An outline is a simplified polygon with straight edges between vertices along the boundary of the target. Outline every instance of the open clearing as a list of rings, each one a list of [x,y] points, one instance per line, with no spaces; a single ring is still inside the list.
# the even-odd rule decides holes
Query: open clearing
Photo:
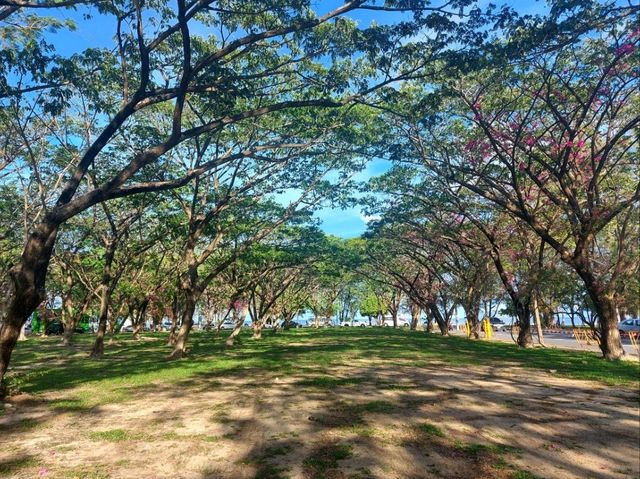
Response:
[[[637,478],[640,474],[640,422],[637,362],[606,363],[591,353],[554,350],[519,350],[514,346],[385,329],[296,330],[254,341],[244,337],[242,344],[228,351],[209,333],[194,333],[190,359],[168,362],[164,335],[151,335],[137,342],[120,335],[101,362],[86,360],[91,337],[80,337],[75,347],[64,350],[57,338],[30,340],[18,346],[10,380],[15,392],[0,414],[0,477],[98,478],[412,478]]]

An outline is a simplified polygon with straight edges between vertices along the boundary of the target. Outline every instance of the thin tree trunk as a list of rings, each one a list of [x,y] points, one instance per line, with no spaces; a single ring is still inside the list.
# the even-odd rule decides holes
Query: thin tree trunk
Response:
[[[135,316],[135,323],[133,329],[133,339],[138,340],[140,339],[140,334],[144,324],[146,313],[146,311],[149,301],[146,297],[140,306],[139,306],[137,314]]]
[[[417,303],[413,302],[411,302],[411,307],[410,305],[411,313],[411,319],[410,330],[414,331],[417,330],[418,325],[420,317],[421,308],[420,307]]]
[[[244,323],[244,318],[240,312],[234,310],[233,316],[234,318],[234,328],[230,334],[225,341],[225,346],[232,347],[235,343],[236,339],[240,333],[242,327]]]
[[[533,297],[533,305],[535,321],[538,338],[539,345],[545,346],[543,332],[542,324],[538,304],[537,297],[535,294]]]
[[[171,359],[181,359],[186,355],[187,351],[186,345],[193,323],[193,317],[195,310],[195,306],[196,300],[195,296],[192,292],[188,292],[185,297],[185,303],[182,318],[182,323],[177,335],[174,348],[170,356]]]
[[[111,268],[115,254],[116,244],[114,240],[106,244],[105,257],[105,262],[100,287],[101,293],[100,312],[97,332],[93,348],[90,354],[90,358],[95,359],[103,358],[104,352],[104,337],[106,333],[112,290]]]
[[[20,330],[20,334],[18,340],[19,341],[23,341],[28,339],[26,333],[25,328],[26,330],[26,323],[24,323]]]

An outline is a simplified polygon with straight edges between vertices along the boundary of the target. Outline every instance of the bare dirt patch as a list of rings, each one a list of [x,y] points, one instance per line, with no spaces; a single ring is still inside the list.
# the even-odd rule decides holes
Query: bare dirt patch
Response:
[[[421,478],[636,478],[640,473],[640,420],[638,392],[519,368],[455,367],[439,364],[419,368],[397,361],[393,364],[357,362],[331,369],[331,374],[293,374],[286,377],[263,373],[232,377],[197,375],[177,384],[158,383],[136,390],[132,400],[82,409],[63,401],[74,391],[15,397],[1,415],[0,478],[183,478],[187,479],[294,478],[312,479]]]

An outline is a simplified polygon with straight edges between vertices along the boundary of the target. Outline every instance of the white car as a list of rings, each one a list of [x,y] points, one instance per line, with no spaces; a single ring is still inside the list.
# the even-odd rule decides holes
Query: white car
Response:
[[[228,320],[224,320],[220,326],[220,329],[227,330],[234,329],[235,325],[234,321],[230,319],[226,319]]]
[[[402,328],[406,328],[410,327],[410,322],[406,319],[399,317],[398,316],[397,321],[397,327]],[[393,319],[391,318],[385,318],[383,323],[382,324],[383,327],[392,327],[394,326]]]
[[[369,322],[368,319],[367,319],[361,318],[363,319],[354,319],[350,321],[345,321],[340,324],[341,326],[346,327],[365,327],[369,326]]]

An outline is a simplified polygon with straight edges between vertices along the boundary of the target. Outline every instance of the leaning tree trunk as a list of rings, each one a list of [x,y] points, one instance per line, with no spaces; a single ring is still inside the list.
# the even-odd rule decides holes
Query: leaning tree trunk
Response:
[[[45,221],[39,225],[26,242],[23,253],[18,263],[9,270],[10,281],[9,290],[5,303],[6,307],[4,316],[0,322],[0,397],[4,396],[5,390],[4,378],[8,368],[13,350],[20,335],[20,331],[29,317],[46,297],[45,288],[45,280],[57,233],[57,226],[51,222]]]
[[[534,294],[533,300],[533,304],[534,314],[536,329],[538,337],[538,341],[541,346],[545,346],[541,318],[537,298]]]
[[[234,310],[233,316],[234,320],[234,328],[230,334],[225,341],[225,346],[230,347],[234,345],[237,338],[241,331],[242,327],[244,323],[244,318],[240,312]]]
[[[195,312],[195,308],[196,298],[194,292],[188,292],[185,296],[185,300],[184,309],[182,317],[182,323],[177,335],[174,348],[170,356],[171,359],[181,359],[186,355],[187,351],[186,345],[193,323],[193,316]]]
[[[440,330],[442,336],[449,336],[449,327],[448,323],[445,319],[435,303],[430,303],[429,308],[433,317],[436,321]]]

